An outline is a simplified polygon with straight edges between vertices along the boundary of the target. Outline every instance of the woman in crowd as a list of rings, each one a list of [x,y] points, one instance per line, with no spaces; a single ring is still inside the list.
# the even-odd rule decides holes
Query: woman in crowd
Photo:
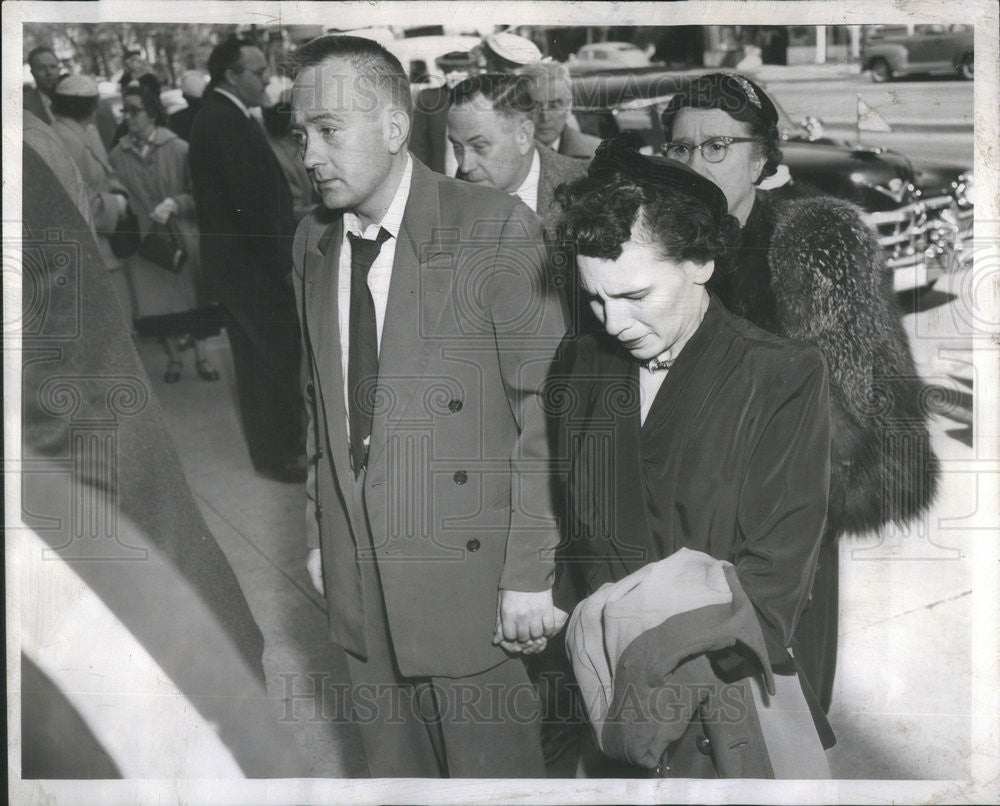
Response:
[[[561,593],[571,588],[584,597],[686,547],[730,563],[757,615],[770,673],[783,676],[808,714],[788,646],[811,586],[827,506],[829,407],[826,371],[819,350],[765,332],[729,312],[707,288],[717,262],[723,257],[738,231],[720,188],[675,160],[641,155],[641,138],[631,132],[601,144],[586,176],[559,191],[565,213],[560,225],[564,240],[575,245],[580,290],[602,328],[565,340],[550,399],[559,406],[556,429],[568,462],[568,540],[561,555]],[[700,777],[715,775],[700,724],[693,724],[669,750],[669,776]],[[712,656],[728,682],[751,677],[761,671],[734,649]],[[808,742],[827,775],[818,725],[806,716]]]
[[[207,301],[200,264],[193,197],[190,191],[187,170],[187,144],[166,127],[166,114],[156,94],[144,86],[133,85],[125,89],[123,102],[128,131],[111,152],[110,161],[128,190],[143,239],[154,233],[183,247],[184,261],[178,273],[144,258],[144,250],[127,259],[127,271],[135,294],[137,327],[141,334],[159,336],[163,341],[168,359],[164,380],[169,383],[178,381],[182,371],[181,347],[190,340],[195,350],[195,369],[200,378],[207,381],[218,381],[219,374],[206,357],[204,339],[218,332],[218,319]]]
[[[91,218],[104,262],[110,273],[127,326],[131,331],[132,323],[132,305],[131,292],[120,260],[113,254],[109,237],[128,212],[128,193],[113,169],[95,124],[95,118],[98,105],[98,85],[92,77],[81,75],[63,77],[56,86],[52,99],[53,131],[61,140],[78,168],[90,199]]]
[[[836,662],[839,578],[837,536],[880,529],[891,521],[903,523],[926,511],[935,494],[938,473],[920,400],[921,386],[875,233],[863,221],[858,208],[829,196],[777,202],[755,186],[775,172],[782,158],[775,105],[756,84],[737,74],[715,73],[702,76],[673,98],[661,116],[667,141],[663,152],[713,181],[726,193],[729,211],[742,226],[740,245],[726,265],[718,266],[709,285],[726,308],[768,331],[815,344],[823,353],[830,376],[833,425],[830,505],[811,603],[800,621],[793,650],[825,712],[830,707]]]

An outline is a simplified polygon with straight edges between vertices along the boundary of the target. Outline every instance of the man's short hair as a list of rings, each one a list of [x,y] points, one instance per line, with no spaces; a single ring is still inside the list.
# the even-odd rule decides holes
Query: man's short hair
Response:
[[[567,92],[571,93],[572,87],[569,69],[564,63],[549,61],[538,61],[527,64],[518,70],[518,74],[528,77],[534,87],[547,84],[561,84],[565,86]]]
[[[317,37],[298,48],[292,55],[292,66],[296,74],[307,68],[316,66],[329,59],[343,59],[349,62],[359,78],[372,84],[375,90],[388,106],[403,110],[412,117],[412,100],[409,79],[399,60],[378,42],[361,37],[334,34]]]
[[[257,47],[252,41],[235,37],[229,37],[212,50],[208,60],[208,67],[211,85],[215,87],[226,81],[225,75],[227,70],[237,68],[244,47],[248,48]]]
[[[34,48],[28,53],[26,61],[30,67],[33,67],[32,61],[44,53],[50,53],[55,57],[54,51],[51,47],[45,46],[39,46]]]
[[[512,121],[521,118],[531,118],[536,104],[530,92],[531,82],[526,76],[507,74],[488,73],[466,78],[450,89],[449,94],[451,106],[458,106],[472,102],[477,97],[481,96],[490,102],[492,109],[500,116]]]

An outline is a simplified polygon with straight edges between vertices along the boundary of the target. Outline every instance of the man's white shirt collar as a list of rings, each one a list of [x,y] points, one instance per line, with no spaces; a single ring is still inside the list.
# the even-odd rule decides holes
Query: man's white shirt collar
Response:
[[[348,232],[369,239],[377,238],[380,228],[385,228],[394,239],[398,239],[400,229],[409,193],[412,175],[412,159],[407,152],[405,167],[392,201],[381,222],[372,224],[363,230],[359,219],[354,213],[345,212],[343,218],[345,239]]]
[[[535,146],[530,169],[523,183],[512,195],[516,195],[537,214],[538,188],[540,177],[540,159],[538,149]]]
[[[227,97],[249,118],[251,117],[251,113],[244,103],[236,96],[232,93],[220,87],[214,87],[215,91]]]
[[[562,133],[560,133],[552,143],[547,146],[557,153],[558,153],[561,145]]]

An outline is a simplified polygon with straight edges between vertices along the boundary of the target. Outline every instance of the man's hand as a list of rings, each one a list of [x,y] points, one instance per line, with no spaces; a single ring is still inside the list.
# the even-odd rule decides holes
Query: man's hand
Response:
[[[325,591],[322,572],[322,561],[320,549],[311,549],[307,556],[306,566],[311,580],[314,587],[320,596],[325,596]]]
[[[497,621],[493,642],[511,653],[534,654],[543,651],[548,639],[558,633],[568,619],[568,613],[553,606],[551,590],[536,592],[525,592],[501,590],[499,594]]]

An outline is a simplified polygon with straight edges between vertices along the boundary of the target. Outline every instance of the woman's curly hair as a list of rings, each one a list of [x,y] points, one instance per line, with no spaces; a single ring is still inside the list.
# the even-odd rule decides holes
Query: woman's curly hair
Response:
[[[637,178],[635,172],[613,167],[595,170],[593,165],[588,174],[557,189],[556,196],[564,211],[557,226],[562,241],[575,245],[576,254],[616,261],[621,256],[623,244],[634,236],[654,245],[662,259],[678,261],[689,260],[702,264],[722,258],[735,245],[739,230],[738,221],[717,205],[712,205],[678,186],[658,181],[653,177]]]

